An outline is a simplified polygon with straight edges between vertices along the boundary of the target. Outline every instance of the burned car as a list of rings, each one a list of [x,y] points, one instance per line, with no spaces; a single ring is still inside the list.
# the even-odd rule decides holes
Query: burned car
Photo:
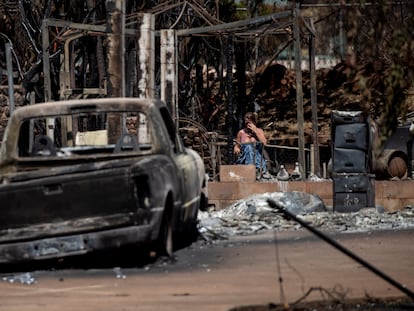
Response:
[[[203,161],[198,153],[184,146],[166,105],[162,101],[132,98],[103,98],[43,103],[19,108],[12,115],[7,126],[0,152],[0,264],[77,255],[129,245],[152,244],[158,252],[171,255],[178,239],[194,238],[197,230],[197,213],[207,205],[205,171]]]

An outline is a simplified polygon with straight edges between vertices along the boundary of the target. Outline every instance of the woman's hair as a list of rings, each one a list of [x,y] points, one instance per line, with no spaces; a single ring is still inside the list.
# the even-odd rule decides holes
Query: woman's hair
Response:
[[[257,124],[257,118],[258,116],[256,112],[248,112],[245,114],[245,118],[247,118],[255,124]]]

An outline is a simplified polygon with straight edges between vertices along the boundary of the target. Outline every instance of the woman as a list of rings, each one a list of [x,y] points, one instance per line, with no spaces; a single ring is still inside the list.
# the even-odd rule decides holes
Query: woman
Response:
[[[238,131],[235,145],[234,146],[234,153],[237,157],[236,162],[238,164],[252,164],[256,166],[256,173],[257,179],[265,178],[270,180],[271,176],[267,171],[266,164],[263,154],[263,148],[267,143],[267,139],[262,129],[257,126],[257,113],[251,112],[247,112],[244,117],[245,128]]]

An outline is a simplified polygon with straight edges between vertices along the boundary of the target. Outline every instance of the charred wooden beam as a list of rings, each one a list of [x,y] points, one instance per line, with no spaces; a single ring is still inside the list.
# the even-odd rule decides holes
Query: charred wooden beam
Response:
[[[5,45],[6,55],[6,59],[8,78],[8,87],[9,101],[9,105],[10,113],[13,113],[15,105],[14,102],[14,88],[13,75],[12,54],[12,47],[10,43],[6,43]]]
[[[296,2],[296,7],[294,8],[293,29],[295,52],[295,62],[296,84],[296,92],[297,112],[298,134],[298,144],[299,150],[298,161],[302,172],[305,172],[305,168],[306,166],[305,162],[304,141],[304,121],[303,98],[302,73],[301,66],[301,56],[300,33],[299,23],[300,9],[300,4]]]
[[[177,31],[177,36],[189,36],[198,34],[217,33],[223,33],[233,31],[238,28],[253,25],[257,28],[257,25],[263,23],[276,22],[276,20],[284,18],[288,18],[292,16],[292,11],[284,11],[280,12],[255,18],[249,19],[233,22],[222,24],[210,26],[202,27],[187,29],[182,29]]]
[[[124,39],[123,32],[125,28],[124,25],[124,21],[122,5],[122,1],[115,0],[113,1],[107,1],[107,5],[109,13],[108,16],[108,27],[109,31],[108,36],[108,44],[109,48],[108,59],[108,95],[115,97],[124,97]]]
[[[310,33],[309,38],[309,54],[310,76],[310,93],[311,97],[312,117],[312,127],[313,147],[314,145],[313,154],[313,162],[314,164],[312,168],[314,174],[316,174],[319,178],[321,175],[320,169],[319,142],[318,117],[317,94],[316,80],[315,61],[315,37],[313,33]],[[313,26],[313,21],[311,21],[311,25]]]
[[[124,38],[123,34],[124,26],[124,13],[122,1],[118,0],[113,0],[111,1],[107,1],[108,15],[108,27],[109,31],[108,36],[108,46],[109,46],[107,75],[108,77],[108,95],[112,97],[123,97],[125,89],[124,74]],[[108,141],[112,143],[116,142],[121,133],[119,131],[126,126],[121,126],[124,121],[118,116],[113,116],[108,119]]]
[[[139,60],[138,63],[139,67],[137,71],[139,73],[138,82],[138,97],[143,98],[150,98],[154,97],[155,79],[154,75],[155,69],[155,43],[154,36],[155,20],[153,14],[144,14],[142,24],[140,28],[140,37],[138,41],[138,56]]]
[[[234,135],[233,130],[233,116],[234,112],[233,101],[233,76],[232,72],[233,66],[233,38],[230,34],[227,38],[227,62],[226,80],[228,96],[227,101],[228,99],[227,114],[227,145],[228,143],[227,150],[227,159],[228,163],[233,163],[233,139]]]
[[[44,84],[44,101],[46,102],[51,100],[51,91],[50,68],[50,51],[49,30],[49,26],[48,19],[44,19],[42,23],[42,50],[43,62]]]
[[[178,109],[177,91],[178,89],[177,82],[178,80],[177,75],[178,69],[176,49],[176,31],[171,29],[167,30],[161,30],[161,48],[160,52],[161,60],[161,99],[166,103],[170,110],[172,117],[175,122],[178,130],[179,125],[178,118],[179,120]]]

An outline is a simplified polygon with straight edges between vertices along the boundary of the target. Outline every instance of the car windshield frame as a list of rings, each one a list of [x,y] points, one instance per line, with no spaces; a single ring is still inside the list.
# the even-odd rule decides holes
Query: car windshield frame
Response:
[[[55,158],[64,159],[78,158],[84,156],[122,156],[139,153],[149,153],[153,148],[152,124],[149,117],[143,111],[127,111],[81,110],[60,114],[25,118],[21,121],[17,146],[17,153],[19,160],[51,159]]]

